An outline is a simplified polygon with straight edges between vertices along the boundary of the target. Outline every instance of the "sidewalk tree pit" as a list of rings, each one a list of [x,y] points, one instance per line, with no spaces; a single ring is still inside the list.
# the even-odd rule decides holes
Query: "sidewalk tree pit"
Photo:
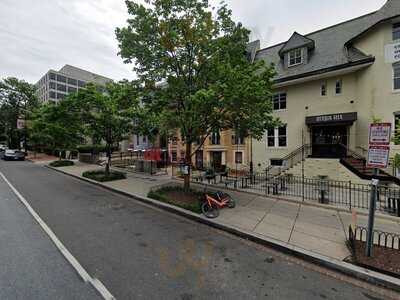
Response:
[[[107,173],[103,170],[97,170],[93,171],[87,171],[82,174],[83,177],[94,180],[100,182],[107,182],[121,180],[126,179],[126,174],[118,171],[111,170]]]
[[[355,241],[354,243],[353,258],[352,256],[353,261],[352,262],[356,264],[376,271],[385,273],[391,276],[396,276],[394,277],[400,278],[400,250],[396,249],[387,248],[375,245],[373,249],[373,257],[366,257],[365,252],[366,243],[362,241]]]
[[[49,164],[52,167],[56,167],[56,168],[60,167],[73,166],[74,164],[74,162],[69,160],[57,160],[59,161],[54,161]]]
[[[154,191],[150,191],[148,194],[148,198],[149,198],[169,204],[180,207],[187,210],[200,214],[201,212],[201,202],[204,197],[203,193],[191,189],[187,190],[182,187],[177,186],[173,187],[164,187]]]

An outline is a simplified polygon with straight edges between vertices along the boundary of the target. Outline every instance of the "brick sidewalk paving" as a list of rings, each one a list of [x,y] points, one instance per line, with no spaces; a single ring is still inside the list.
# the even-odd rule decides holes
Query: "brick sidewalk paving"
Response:
[[[333,209],[326,209],[307,203],[306,204],[279,199],[273,199],[237,191],[228,191],[237,203],[237,207],[233,209],[225,209],[221,211],[220,217],[212,221],[220,224],[262,237],[278,240],[290,246],[294,246],[338,260],[342,260],[351,254],[345,244],[349,226],[352,222],[351,213]],[[104,183],[105,186],[133,195],[144,196],[154,187],[174,182],[168,175],[162,176],[153,176],[142,174],[129,173],[126,180]],[[400,232],[400,221],[388,220],[377,215],[375,229],[396,233]],[[76,166],[59,168],[64,172],[80,177],[84,171],[98,169],[100,166],[87,165],[78,163]],[[359,215],[357,219],[357,225],[366,226],[368,217]]]

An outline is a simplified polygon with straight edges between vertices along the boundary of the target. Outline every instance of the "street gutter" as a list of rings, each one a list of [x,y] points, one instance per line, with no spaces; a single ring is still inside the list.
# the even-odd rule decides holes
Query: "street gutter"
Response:
[[[345,262],[327,257],[274,239],[243,231],[239,229],[220,223],[210,220],[203,216],[181,208],[142,196],[128,193],[105,185],[99,182],[63,171],[46,165],[45,167],[55,171],[97,186],[107,190],[130,198],[167,211],[199,223],[207,225],[261,245],[266,246],[309,262],[346,275],[356,278],[360,280],[398,292],[400,292],[400,279],[393,277]]]

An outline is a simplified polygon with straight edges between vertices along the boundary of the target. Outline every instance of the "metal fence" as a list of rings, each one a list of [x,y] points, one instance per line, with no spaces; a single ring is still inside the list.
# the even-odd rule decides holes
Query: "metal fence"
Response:
[[[370,200],[371,189],[371,185],[340,181],[334,181],[323,178],[319,179],[298,177],[289,175],[273,176],[269,176],[267,173],[263,174],[260,173],[251,175],[239,177],[222,174],[215,174],[215,176],[195,175],[192,177],[192,181],[197,182],[217,185],[244,191],[252,192],[279,197],[293,197],[304,201],[306,200],[317,201],[323,204],[328,204],[347,208],[351,210],[353,208],[368,209]],[[381,184],[378,188],[378,199],[376,209],[382,212],[391,214],[400,217],[400,189],[396,187],[392,187]]]
[[[113,167],[122,168],[126,171],[130,172],[143,173],[152,175],[163,174],[168,174],[167,169],[168,167],[166,163],[162,161],[158,161],[146,160],[137,157],[131,153],[120,153],[112,155],[111,164]]]
[[[390,249],[400,250],[400,236],[399,234],[384,232],[385,231],[373,230],[373,237],[374,245]],[[351,225],[349,227],[349,243],[352,249],[355,250],[355,241],[366,242],[367,238],[367,227],[356,226],[354,230]]]

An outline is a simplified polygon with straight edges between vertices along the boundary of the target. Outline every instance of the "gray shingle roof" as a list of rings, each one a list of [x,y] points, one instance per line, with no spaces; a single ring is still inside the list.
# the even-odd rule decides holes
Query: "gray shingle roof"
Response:
[[[373,59],[350,45],[346,49],[345,45],[350,41],[381,21],[400,15],[400,0],[389,0],[380,10],[318,31],[305,35],[305,37],[315,42],[315,49],[309,53],[308,63],[291,68],[285,68],[279,52],[286,43],[282,43],[271,47],[259,50],[256,55],[256,60],[263,59],[267,64],[274,63],[277,74],[275,78],[278,82],[288,80],[297,76],[304,76],[309,73],[317,72],[328,69],[351,63],[355,63]]]
[[[248,43],[246,49],[248,54],[248,58],[250,62],[253,62],[255,58],[257,52],[260,48],[260,42],[261,41],[258,40]]]
[[[294,33],[291,37],[283,46],[278,53],[282,56],[284,53],[297,48],[302,47],[306,47],[310,49],[314,49],[315,45],[314,41],[296,32],[294,32]]]

